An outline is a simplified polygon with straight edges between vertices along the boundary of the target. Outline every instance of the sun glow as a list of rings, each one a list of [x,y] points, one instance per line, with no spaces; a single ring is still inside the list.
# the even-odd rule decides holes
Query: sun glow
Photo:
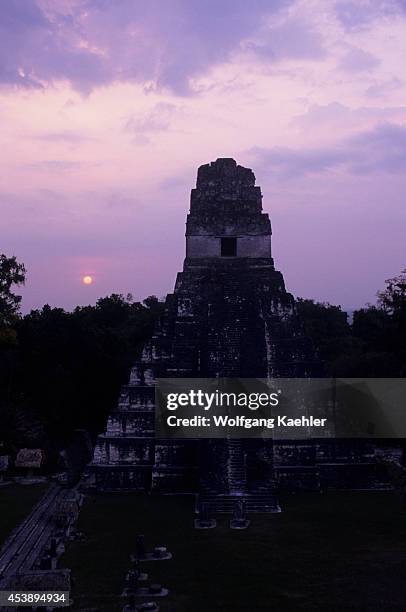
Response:
[[[91,285],[93,282],[93,277],[89,275],[85,275],[82,279],[83,284],[87,285]]]

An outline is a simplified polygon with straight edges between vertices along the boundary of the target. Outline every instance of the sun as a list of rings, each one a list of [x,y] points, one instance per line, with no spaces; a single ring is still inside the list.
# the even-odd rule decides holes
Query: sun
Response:
[[[91,285],[93,282],[93,277],[90,275],[85,275],[82,279],[83,284],[87,285]]]

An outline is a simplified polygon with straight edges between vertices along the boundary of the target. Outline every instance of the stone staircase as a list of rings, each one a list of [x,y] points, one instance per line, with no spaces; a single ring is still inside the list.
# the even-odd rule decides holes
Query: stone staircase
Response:
[[[268,492],[264,493],[256,492],[251,494],[247,493],[243,493],[239,495],[210,493],[202,493],[196,496],[196,512],[205,504],[210,514],[227,513],[232,514],[236,508],[237,502],[244,501],[246,514],[261,513],[277,513],[281,511],[276,495]]]
[[[246,476],[246,459],[243,446],[243,443],[241,439],[228,439],[227,442],[228,452],[227,471],[229,491],[232,495],[238,494],[245,490],[247,477]]]
[[[227,464],[226,468],[227,472],[227,477],[228,491],[222,493],[211,490],[203,491],[196,496],[196,513],[204,505],[210,514],[225,513],[232,514],[236,509],[238,502],[244,501],[246,514],[257,513],[276,513],[281,511],[271,482],[266,486],[259,487],[253,492],[247,492],[246,456],[244,450],[244,440],[228,438],[225,442],[227,446],[228,456]]]

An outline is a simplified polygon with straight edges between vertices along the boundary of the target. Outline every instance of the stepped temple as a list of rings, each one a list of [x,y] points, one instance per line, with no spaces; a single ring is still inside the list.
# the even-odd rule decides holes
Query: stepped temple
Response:
[[[152,492],[199,492],[202,500],[216,508],[231,509],[237,495],[245,499],[248,511],[278,511],[274,487],[316,489],[327,486],[365,488],[378,482],[374,447],[366,441],[347,444],[331,440],[320,443],[310,440],[292,442],[257,439],[167,440],[156,439],[154,429],[154,381],[158,378],[192,378],[241,377],[245,378],[304,377],[320,375],[320,368],[311,343],[303,334],[292,295],[286,291],[282,274],[275,269],[271,246],[271,224],[268,214],[263,212],[261,188],[256,186],[253,172],[226,158],[201,166],[198,171],[196,188],[192,189],[190,208],[186,225],[186,254],[182,272],[178,273],[174,291],[166,297],[164,313],[151,341],[145,346],[141,359],[132,368],[129,383],[122,388],[117,407],[109,417],[106,432],[98,437],[91,466],[98,488],[108,490],[142,490]]]

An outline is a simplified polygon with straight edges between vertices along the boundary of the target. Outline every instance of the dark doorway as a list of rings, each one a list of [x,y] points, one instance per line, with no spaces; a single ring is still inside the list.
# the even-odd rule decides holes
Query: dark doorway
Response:
[[[223,237],[225,238],[221,238],[221,256],[232,257],[237,255],[237,239],[233,237]]]

